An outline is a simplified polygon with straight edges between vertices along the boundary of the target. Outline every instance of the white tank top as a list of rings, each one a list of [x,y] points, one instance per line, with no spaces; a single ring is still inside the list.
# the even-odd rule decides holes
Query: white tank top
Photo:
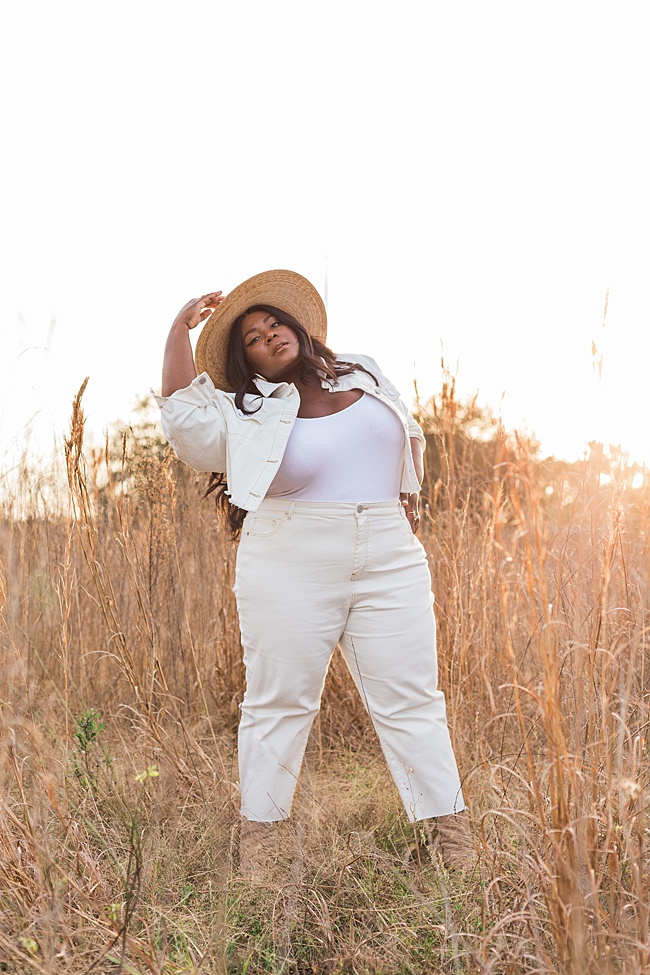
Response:
[[[361,398],[350,406],[332,415],[316,418],[297,418],[286,446],[280,467],[267,493],[267,497],[310,501],[369,502],[399,499],[405,437],[402,424],[390,408],[371,395],[363,394]]]

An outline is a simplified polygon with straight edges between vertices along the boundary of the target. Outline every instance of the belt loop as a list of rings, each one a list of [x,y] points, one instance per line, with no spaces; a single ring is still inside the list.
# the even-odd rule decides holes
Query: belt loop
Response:
[[[296,505],[296,501],[292,501],[294,502],[291,502],[288,510],[288,520],[291,520],[292,515]]]

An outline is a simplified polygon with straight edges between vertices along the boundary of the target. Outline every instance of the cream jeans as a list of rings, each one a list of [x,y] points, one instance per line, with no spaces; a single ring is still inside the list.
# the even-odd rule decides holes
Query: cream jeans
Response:
[[[246,688],[239,729],[239,756],[242,815],[249,820],[274,821],[288,817],[311,725],[317,712],[330,660],[338,643],[376,731],[391,773],[410,821],[458,812],[465,807],[448,730],[444,696],[437,688],[437,664],[431,580],[423,547],[412,532],[399,501],[362,504],[281,501],[268,499],[245,519],[238,554],[235,586],[246,669]]]

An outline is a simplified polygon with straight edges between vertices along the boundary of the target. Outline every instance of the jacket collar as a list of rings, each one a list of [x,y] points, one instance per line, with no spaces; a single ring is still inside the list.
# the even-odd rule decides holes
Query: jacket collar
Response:
[[[262,396],[267,397],[277,390],[283,390],[288,389],[290,384],[284,382],[278,383],[273,383],[266,380],[259,376],[257,376],[252,380]]]
[[[348,389],[353,387],[370,388],[374,385],[366,373],[362,371],[356,371],[352,374],[345,375],[340,377],[336,384],[333,387],[328,379],[323,378],[321,383],[324,388],[332,392]],[[275,383],[266,380],[260,376],[255,376],[253,381],[258,390],[263,397],[268,397],[277,391],[283,393],[294,385],[285,382]]]

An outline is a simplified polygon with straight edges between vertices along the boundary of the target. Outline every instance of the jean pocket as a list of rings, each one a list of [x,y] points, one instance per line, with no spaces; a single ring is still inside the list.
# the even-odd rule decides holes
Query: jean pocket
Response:
[[[288,512],[279,512],[273,515],[269,513],[256,513],[246,520],[244,527],[245,534],[250,536],[259,537],[269,537],[277,533],[288,517]]]

